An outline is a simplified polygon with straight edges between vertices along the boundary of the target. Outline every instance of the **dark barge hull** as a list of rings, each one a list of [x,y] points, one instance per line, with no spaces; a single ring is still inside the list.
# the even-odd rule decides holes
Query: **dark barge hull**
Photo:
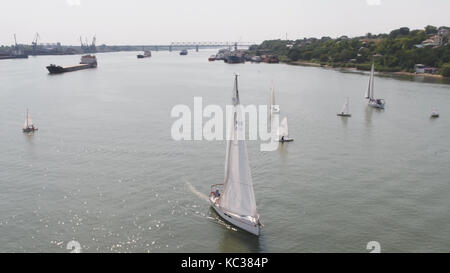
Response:
[[[52,65],[46,67],[48,70],[50,74],[59,74],[67,72],[71,72],[79,70],[87,69],[92,68],[96,68],[96,66],[92,65],[85,64],[82,64],[73,66],[65,67],[64,67]]]
[[[224,61],[226,63],[232,64],[245,63],[245,59],[243,57],[237,56],[227,56]]]
[[[28,55],[24,55],[25,54],[21,55],[0,55],[0,60],[3,59],[27,59],[28,57]]]

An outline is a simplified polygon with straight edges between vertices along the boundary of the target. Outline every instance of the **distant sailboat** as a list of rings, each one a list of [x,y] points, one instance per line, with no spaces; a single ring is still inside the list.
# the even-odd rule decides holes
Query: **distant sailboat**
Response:
[[[285,117],[280,124],[278,129],[277,134],[279,138],[279,142],[291,142],[295,139],[291,138],[289,138],[288,124],[287,117]]]
[[[26,133],[33,132],[38,130],[38,128],[34,126],[34,125],[29,114],[29,112],[27,108],[27,113],[25,122],[23,128],[23,132]]]
[[[238,85],[238,75],[235,75],[235,82],[233,94],[233,126],[230,132],[230,137],[227,143],[225,166],[225,174],[224,183],[212,185],[209,199],[214,210],[226,221],[242,229],[255,235],[259,236],[262,225],[257,211],[247,151],[246,144],[244,139],[245,133],[245,129],[243,125],[244,116],[240,108]]]
[[[385,105],[385,103],[384,99],[375,99],[374,96],[374,63],[372,63],[371,71],[370,73],[368,89],[367,89],[365,97],[367,99],[369,99],[369,103],[368,104],[369,106],[381,109],[384,109]]]
[[[346,117],[351,117],[349,106],[349,98],[347,98],[340,113],[337,114],[337,116]]]
[[[439,116],[439,112],[435,109],[433,109],[431,114],[431,118],[438,118]]]

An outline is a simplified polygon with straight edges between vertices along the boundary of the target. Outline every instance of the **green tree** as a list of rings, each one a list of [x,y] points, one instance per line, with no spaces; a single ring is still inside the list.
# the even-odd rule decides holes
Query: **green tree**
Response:
[[[450,63],[445,63],[447,64],[442,65],[441,70],[441,74],[446,77],[450,77]]]
[[[425,31],[427,35],[430,34],[435,34],[437,33],[437,29],[436,27],[431,25],[427,25],[425,28]]]

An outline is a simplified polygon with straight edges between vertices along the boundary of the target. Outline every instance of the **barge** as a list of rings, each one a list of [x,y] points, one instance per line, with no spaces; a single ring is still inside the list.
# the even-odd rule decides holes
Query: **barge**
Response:
[[[85,55],[81,57],[81,60],[80,64],[72,66],[64,67],[58,66],[54,64],[52,64],[46,67],[50,74],[59,74],[67,72],[71,72],[90,68],[95,68],[97,67],[97,63],[96,56],[92,55]]]
[[[152,56],[151,51],[144,51],[144,54],[141,54],[137,55],[137,58],[141,59],[142,58],[147,58]]]

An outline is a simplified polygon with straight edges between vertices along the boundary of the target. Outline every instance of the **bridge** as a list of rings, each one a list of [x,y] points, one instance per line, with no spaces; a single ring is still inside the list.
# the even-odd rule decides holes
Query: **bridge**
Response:
[[[209,41],[203,42],[172,42],[167,45],[155,45],[145,46],[146,48],[150,48],[155,51],[162,50],[168,50],[170,51],[175,50],[190,49],[194,49],[198,52],[200,48],[214,48],[225,47],[230,49],[234,47],[235,51],[238,47],[248,47],[256,43],[251,42],[231,42]]]

